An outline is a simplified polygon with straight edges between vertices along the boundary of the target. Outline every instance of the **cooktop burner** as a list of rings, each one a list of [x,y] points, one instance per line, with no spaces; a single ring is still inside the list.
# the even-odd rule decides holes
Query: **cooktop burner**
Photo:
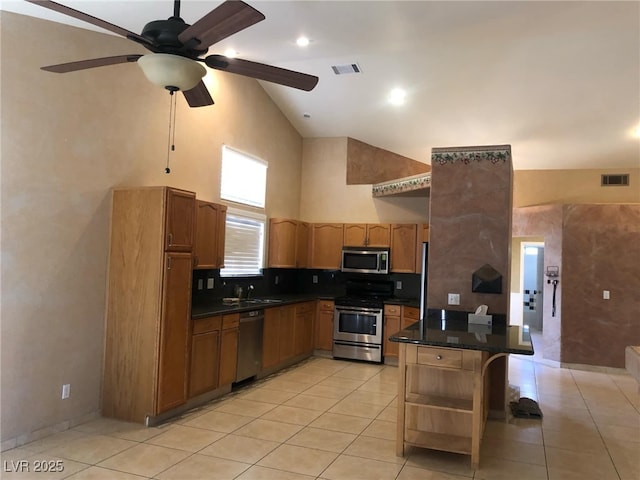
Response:
[[[383,308],[384,300],[393,296],[393,282],[387,281],[355,280],[347,280],[346,287],[346,295],[335,299],[335,306],[343,306],[367,308]]]
[[[335,298],[335,305],[339,307],[349,307],[372,308],[383,308],[384,302],[384,298],[380,297],[369,297],[347,296],[342,297]]]

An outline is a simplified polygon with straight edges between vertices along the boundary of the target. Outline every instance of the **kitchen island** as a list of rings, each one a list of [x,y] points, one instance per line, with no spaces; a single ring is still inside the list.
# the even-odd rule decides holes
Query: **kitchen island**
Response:
[[[489,409],[488,396],[492,381],[487,369],[493,360],[512,354],[533,355],[534,350],[530,339],[520,326],[507,326],[505,315],[493,315],[493,325],[470,324],[467,320],[467,312],[440,310],[428,310],[426,318],[390,336],[390,341],[399,343],[398,418],[397,425],[396,450],[397,456],[405,456],[405,447],[412,446],[454,452],[470,455],[472,468],[477,468],[479,464],[480,443]]]

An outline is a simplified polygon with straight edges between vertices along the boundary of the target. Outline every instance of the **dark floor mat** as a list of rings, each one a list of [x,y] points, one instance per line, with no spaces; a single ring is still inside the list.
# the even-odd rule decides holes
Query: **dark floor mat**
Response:
[[[521,397],[518,402],[510,402],[511,411],[514,417],[523,418],[536,418],[540,419],[543,416],[537,402],[529,398]]]

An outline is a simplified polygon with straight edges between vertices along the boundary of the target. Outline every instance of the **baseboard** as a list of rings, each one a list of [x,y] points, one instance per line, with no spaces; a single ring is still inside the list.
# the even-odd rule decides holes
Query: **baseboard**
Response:
[[[62,422],[50,426],[44,427],[34,431],[26,433],[16,437],[5,440],[0,443],[0,453],[41,439],[60,432],[68,430],[77,426],[88,422],[100,417],[100,411],[97,410],[92,412],[86,413]]]

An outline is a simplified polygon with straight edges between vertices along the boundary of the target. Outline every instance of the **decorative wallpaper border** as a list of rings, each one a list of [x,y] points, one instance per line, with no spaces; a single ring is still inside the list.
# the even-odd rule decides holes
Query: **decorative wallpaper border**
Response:
[[[476,147],[436,148],[432,149],[431,161],[442,165],[450,163],[460,162],[464,164],[468,164],[472,162],[489,161],[493,164],[502,163],[511,161],[511,145],[500,145],[498,146]]]
[[[431,172],[417,175],[387,182],[379,183],[372,186],[372,196],[377,197],[386,196],[403,193],[429,188],[431,184]]]

